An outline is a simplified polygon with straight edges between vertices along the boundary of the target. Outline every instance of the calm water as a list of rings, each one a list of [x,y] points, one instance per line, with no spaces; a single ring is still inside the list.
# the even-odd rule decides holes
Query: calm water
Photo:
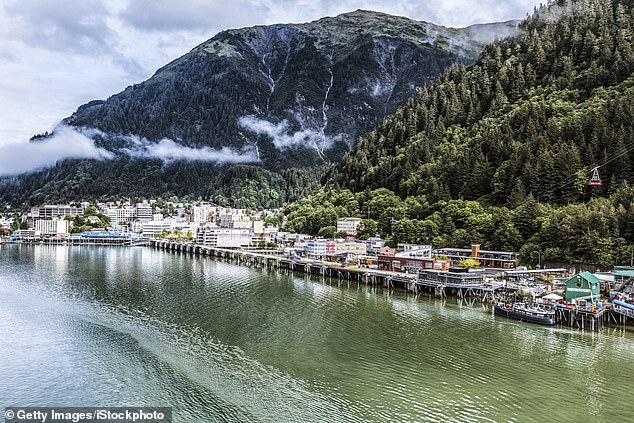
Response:
[[[320,279],[237,266],[218,261],[139,248],[63,247],[0,245],[0,408],[9,405],[56,406],[108,406],[135,405],[174,406],[176,422],[263,422],[460,421],[536,421],[633,421],[634,335],[613,329],[597,334],[522,324],[494,317],[481,304],[463,305]]]

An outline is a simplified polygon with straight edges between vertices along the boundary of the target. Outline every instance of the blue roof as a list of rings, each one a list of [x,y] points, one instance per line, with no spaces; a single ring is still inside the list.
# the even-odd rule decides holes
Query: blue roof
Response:
[[[126,232],[110,231],[106,232],[102,231],[87,231],[80,234],[81,238],[137,238],[142,236],[139,234]]]

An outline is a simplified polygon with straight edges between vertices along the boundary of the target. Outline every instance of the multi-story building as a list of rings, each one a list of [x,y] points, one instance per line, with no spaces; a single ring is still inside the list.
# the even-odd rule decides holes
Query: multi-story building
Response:
[[[220,248],[243,248],[251,245],[253,237],[253,230],[246,228],[233,228],[211,227],[203,227],[198,229],[196,238],[198,243],[203,245]]]
[[[136,208],[128,207],[124,207],[122,208],[113,208],[107,209],[106,214],[111,220],[112,226],[118,226],[122,222],[126,223],[135,218],[136,212]]]
[[[151,220],[153,221],[143,222],[142,227],[143,235],[147,237],[154,237],[160,234],[165,231],[170,232],[173,230],[173,225],[171,221],[162,220],[158,221]]]
[[[311,258],[322,259],[326,257],[328,249],[329,242],[324,240],[316,240],[307,242],[305,247],[306,255]],[[334,242],[330,242],[332,249],[333,254],[334,252]]]
[[[358,228],[362,221],[363,220],[359,218],[347,217],[338,220],[336,226],[338,232],[344,232],[348,235],[356,235]]]
[[[245,214],[242,209],[237,209],[232,213],[226,213],[220,215],[220,226],[226,228],[252,228],[252,223],[250,217]]]
[[[35,230],[43,236],[65,235],[69,233],[69,221],[62,219],[57,219],[49,220],[39,219],[35,221]]]
[[[192,206],[192,223],[202,223],[211,222],[215,221],[215,208],[208,205],[203,205],[199,206]]]
[[[142,203],[137,203],[135,216],[137,221],[143,222],[147,222],[152,220],[153,216],[152,206],[146,202]]]
[[[339,254],[344,252],[355,255],[365,255],[367,252],[366,244],[359,242],[344,242],[340,243],[334,243],[334,254]]]
[[[35,220],[40,219],[50,219],[69,216],[73,217],[83,215],[84,211],[84,207],[73,207],[69,205],[46,205],[39,207],[33,207],[30,213],[30,217]]]
[[[401,272],[415,273],[421,270],[448,270],[450,266],[450,261],[441,259],[428,257],[424,252],[419,253],[417,249],[412,251],[403,252],[392,254],[380,254],[378,257],[378,269],[381,270]]]
[[[516,267],[519,260],[519,253],[515,252],[508,252],[481,250],[479,244],[473,244],[470,249],[464,248],[445,248],[434,251],[434,256],[443,256],[448,258],[455,264],[459,264],[461,260],[469,259],[473,259],[479,262],[481,267],[488,268],[510,269]]]

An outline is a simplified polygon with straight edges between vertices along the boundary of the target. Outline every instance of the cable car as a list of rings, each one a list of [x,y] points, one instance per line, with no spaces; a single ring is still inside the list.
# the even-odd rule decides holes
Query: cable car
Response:
[[[598,167],[597,167],[592,170],[592,176],[590,180],[587,185],[590,186],[603,186],[603,184],[598,171]]]

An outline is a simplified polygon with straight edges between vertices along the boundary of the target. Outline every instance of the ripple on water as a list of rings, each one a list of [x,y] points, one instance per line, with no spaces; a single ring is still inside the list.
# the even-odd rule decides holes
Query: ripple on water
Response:
[[[19,369],[12,371],[0,362],[0,377],[6,376],[11,390],[0,387],[0,394],[20,398],[92,402],[93,398],[174,404],[181,421],[522,421],[608,421],[627,412],[627,401],[614,401],[630,384],[626,376],[634,371],[631,336],[625,335],[592,334],[528,325],[494,317],[485,306],[429,299],[338,281],[236,266],[224,262],[144,249],[68,249],[29,247],[1,262],[16,278],[0,277],[0,336],[11,334],[24,353],[0,350]],[[28,366],[36,363],[55,375],[38,379]],[[17,326],[42,339],[37,341],[14,331]],[[17,377],[24,377],[27,383],[18,387]]]

